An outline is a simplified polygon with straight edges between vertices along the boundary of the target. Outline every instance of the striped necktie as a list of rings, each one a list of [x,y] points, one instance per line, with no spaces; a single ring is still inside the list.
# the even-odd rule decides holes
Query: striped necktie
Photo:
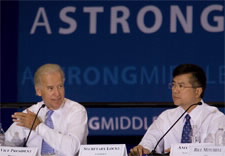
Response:
[[[192,142],[191,139],[192,133],[192,129],[190,121],[190,117],[191,118],[189,114],[188,113],[185,117],[186,120],[184,125],[182,134],[181,143],[191,143]]]
[[[54,154],[54,149],[46,142],[44,141],[46,140],[42,140],[42,145],[41,154]],[[53,122],[51,118],[51,114],[52,115],[54,111],[50,110],[47,112],[47,119],[45,120],[45,124],[49,127],[53,129],[54,127]]]

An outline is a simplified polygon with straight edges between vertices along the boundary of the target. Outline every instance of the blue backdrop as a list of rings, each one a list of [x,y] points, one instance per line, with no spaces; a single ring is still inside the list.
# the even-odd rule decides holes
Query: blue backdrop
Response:
[[[171,80],[171,73],[175,66],[182,63],[193,63],[202,66],[205,70],[208,76],[208,86],[206,92],[205,101],[210,102],[224,102],[225,69],[224,60],[224,1],[218,1],[136,1],[63,1],[22,1],[18,3],[18,16],[16,20],[18,24],[18,36],[13,36],[18,41],[18,50],[15,54],[17,57],[15,68],[16,73],[17,91],[16,102],[35,102],[40,100],[35,94],[33,83],[33,77],[34,73],[39,66],[46,63],[55,63],[59,64],[64,68],[66,75],[66,93],[67,97],[80,102],[172,102],[171,93],[167,85]],[[8,32],[13,31],[8,28]]]

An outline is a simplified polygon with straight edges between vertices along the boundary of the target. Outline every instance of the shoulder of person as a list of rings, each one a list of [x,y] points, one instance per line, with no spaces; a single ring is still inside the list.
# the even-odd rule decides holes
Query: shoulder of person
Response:
[[[69,99],[65,99],[65,106],[69,109],[76,111],[86,111],[85,107],[81,104],[75,101]]]
[[[204,114],[207,114],[209,117],[209,115],[213,115],[214,117],[225,118],[225,114],[218,109],[217,107],[206,104],[208,103],[203,103],[202,107],[203,107]]]
[[[44,103],[42,100],[41,102],[35,103],[37,104],[33,104],[29,107],[27,108],[22,112],[27,112],[27,109],[31,110],[29,111],[35,112],[39,110],[40,108]]]
[[[217,107],[207,104],[208,103],[204,103],[203,102],[202,107],[204,107],[204,110],[210,113],[215,113],[219,112],[222,113]]]
[[[171,108],[164,111],[162,113],[168,114],[169,112],[169,114],[174,113],[181,112],[182,110],[182,108],[181,107],[177,107],[175,108]]]
[[[170,116],[170,117],[174,115],[181,114],[182,112],[182,108],[179,107],[168,109],[164,111],[159,115],[163,117],[164,116]]]

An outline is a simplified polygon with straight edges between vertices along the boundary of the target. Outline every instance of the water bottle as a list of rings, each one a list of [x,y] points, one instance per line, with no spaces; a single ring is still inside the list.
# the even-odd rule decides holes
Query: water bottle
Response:
[[[219,128],[216,133],[215,136],[215,145],[218,146],[223,146],[223,141],[224,133],[224,129],[223,128]]]
[[[5,135],[4,131],[2,127],[2,124],[0,122],[0,146],[3,146],[5,141]]]

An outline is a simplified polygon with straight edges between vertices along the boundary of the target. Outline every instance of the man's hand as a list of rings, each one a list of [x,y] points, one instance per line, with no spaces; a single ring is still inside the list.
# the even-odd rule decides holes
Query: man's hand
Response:
[[[136,146],[130,150],[129,156],[142,156],[144,154],[150,154],[150,151],[142,146],[141,145],[137,145],[139,146]]]
[[[170,153],[171,148],[169,148],[165,150],[164,153]]]
[[[36,114],[27,109],[27,113],[21,112],[17,112],[12,115],[13,121],[14,122],[16,122],[16,125],[28,128],[30,129],[32,125],[35,118]],[[38,117],[35,122],[32,130],[35,130],[38,125],[42,122]]]

